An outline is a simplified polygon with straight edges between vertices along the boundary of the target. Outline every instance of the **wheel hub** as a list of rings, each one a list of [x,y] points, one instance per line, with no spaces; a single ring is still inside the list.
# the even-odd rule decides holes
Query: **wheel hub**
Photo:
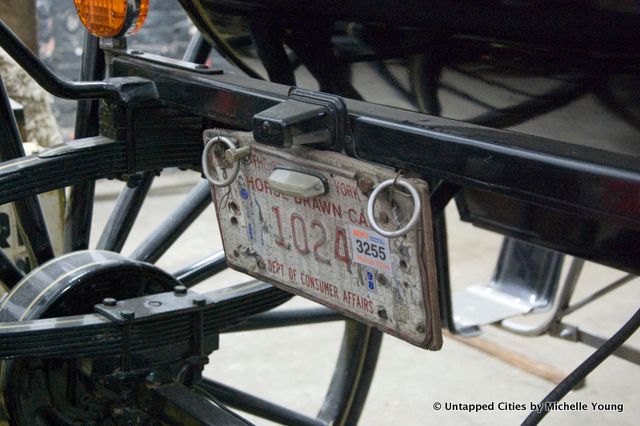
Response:
[[[128,402],[132,397],[130,387],[125,383],[114,383],[113,374],[118,363],[113,360],[71,359],[44,360],[38,359],[21,359],[0,364],[0,374],[3,408],[14,424],[63,424],[120,423],[138,415],[129,406]],[[17,321],[85,314],[93,312],[94,306],[106,298],[126,299],[169,291],[179,284],[175,278],[153,265],[128,259],[118,253],[102,251],[81,251],[62,256],[44,264],[27,275],[7,296],[0,306],[0,320],[5,321]]]

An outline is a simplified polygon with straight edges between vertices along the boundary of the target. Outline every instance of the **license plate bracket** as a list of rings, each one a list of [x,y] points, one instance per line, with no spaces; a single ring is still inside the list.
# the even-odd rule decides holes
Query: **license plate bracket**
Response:
[[[372,189],[383,181],[396,178],[396,173],[388,168],[354,159],[335,152],[315,150],[303,147],[280,149],[256,143],[250,133],[212,129],[204,132],[205,143],[212,138],[222,135],[233,139],[238,147],[250,147],[251,155],[239,162],[238,175],[228,187],[211,186],[226,256],[230,267],[336,310],[347,316],[368,324],[420,347],[436,350],[442,345],[428,185],[421,179],[406,179],[418,192],[422,201],[418,224],[403,237],[387,238],[374,231],[367,216],[367,202]],[[277,192],[269,184],[269,177],[276,168],[296,171],[323,178],[327,189],[325,195],[303,198]],[[376,221],[384,227],[399,228],[412,215],[414,206],[410,195],[398,189],[379,194],[375,209]]]

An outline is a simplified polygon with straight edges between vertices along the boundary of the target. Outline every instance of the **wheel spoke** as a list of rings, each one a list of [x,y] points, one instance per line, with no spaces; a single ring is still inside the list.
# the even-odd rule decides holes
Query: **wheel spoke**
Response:
[[[383,336],[381,332],[363,324],[352,321],[348,321],[345,325],[345,331],[335,371],[323,405],[318,415],[319,418],[333,425],[351,425],[357,423],[363,408],[370,384],[374,373]]]
[[[191,191],[184,202],[175,210],[170,215],[153,233],[151,237],[146,240],[135,250],[131,256],[134,259],[152,263],[156,262],[178,238],[199,216],[211,202],[211,197],[209,183],[203,180],[197,184],[195,188]]]
[[[24,275],[15,265],[11,260],[4,252],[0,250],[0,280],[7,290],[11,290],[24,276]]]
[[[211,394],[222,403],[239,410],[259,417],[286,425],[297,426],[325,426],[328,424],[323,421],[309,417],[273,403],[210,379],[203,378],[200,386],[207,392]]]
[[[173,274],[183,285],[189,288],[222,271],[228,268],[225,258],[224,251],[220,251],[205,258],[197,261],[190,265],[178,271]]]
[[[38,198],[34,196],[15,201],[14,206],[21,233],[30,252],[37,264],[41,264],[53,258],[54,254],[48,231]],[[0,158],[4,161],[24,157],[25,153],[21,138],[4,84],[0,77]]]
[[[205,63],[208,57],[211,52],[211,46],[200,32],[197,32],[191,39],[183,56],[183,60],[190,62],[199,63]]]
[[[322,323],[336,321],[342,321],[346,319],[343,315],[331,309],[322,307],[317,308],[295,309],[268,312],[248,318],[245,322],[224,331],[227,332],[234,332],[249,331],[299,325]]]
[[[72,186],[70,190],[69,203],[65,218],[64,247],[65,252],[87,249],[89,245],[90,234],[93,212],[93,204],[95,192],[95,181],[88,180]],[[85,32],[84,47],[80,77],[80,81],[97,81],[103,78],[105,70],[104,54],[99,48],[99,40],[88,32]],[[98,110],[99,104],[97,100],[78,100],[75,128],[75,138],[79,139],[99,135],[99,114]]]
[[[96,248],[99,249],[120,252],[125,242],[136,219],[153,181],[155,176],[153,172],[143,172],[135,187],[125,187],[117,199],[116,204],[104,228]]]

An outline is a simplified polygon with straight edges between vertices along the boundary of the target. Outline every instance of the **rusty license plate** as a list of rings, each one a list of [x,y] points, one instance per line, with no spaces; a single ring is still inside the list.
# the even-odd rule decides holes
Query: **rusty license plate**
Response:
[[[250,155],[239,161],[238,174],[228,187],[211,187],[228,264],[233,268],[334,309],[348,316],[423,348],[439,349],[442,342],[437,293],[431,219],[427,183],[417,179],[406,179],[419,193],[422,205],[416,226],[404,236],[387,238],[372,229],[367,213],[367,203],[373,189],[382,182],[396,178],[395,171],[333,152],[321,151],[298,147],[279,149],[256,143],[249,133],[224,132],[239,147],[251,147]],[[400,190],[386,190],[376,199],[374,216],[382,228],[391,230],[403,227],[414,211],[414,202],[410,195]],[[269,180],[276,169],[293,171],[322,179],[325,194],[306,198],[277,191]],[[220,134],[221,130],[207,130],[204,134],[205,142]]]

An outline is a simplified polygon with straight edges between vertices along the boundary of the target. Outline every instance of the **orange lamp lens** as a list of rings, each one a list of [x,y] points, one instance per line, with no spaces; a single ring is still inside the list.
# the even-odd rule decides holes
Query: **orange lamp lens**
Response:
[[[89,31],[92,34],[99,37],[115,37],[134,33],[141,28],[146,18],[148,10],[148,0],[73,0],[79,16],[83,24]]]

